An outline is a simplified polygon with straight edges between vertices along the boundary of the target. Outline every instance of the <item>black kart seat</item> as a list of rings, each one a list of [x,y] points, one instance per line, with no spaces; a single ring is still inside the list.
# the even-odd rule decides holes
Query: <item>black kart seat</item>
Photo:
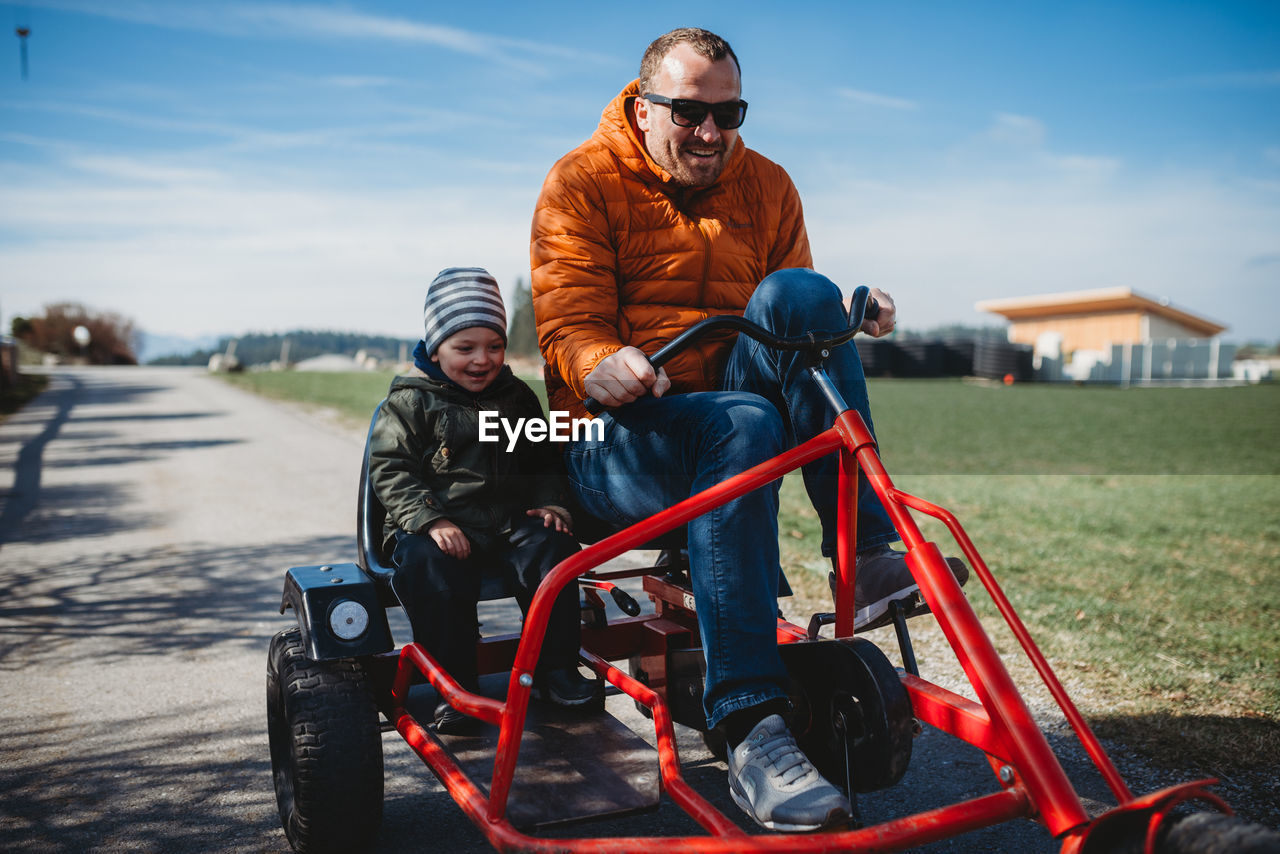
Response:
[[[383,548],[383,528],[386,516],[386,512],[371,486],[369,476],[369,455],[372,432],[382,406],[381,401],[373,412],[364,448],[358,490],[357,523],[357,564],[379,583],[381,594],[386,605],[400,604],[392,588],[395,569]]]

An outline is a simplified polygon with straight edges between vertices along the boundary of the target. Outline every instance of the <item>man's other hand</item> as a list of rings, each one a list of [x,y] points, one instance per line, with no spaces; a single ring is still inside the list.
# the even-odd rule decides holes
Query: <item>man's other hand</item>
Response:
[[[606,407],[613,407],[628,403],[650,393],[655,397],[661,397],[671,386],[664,369],[655,371],[642,350],[634,347],[625,347],[600,361],[585,380],[584,387],[587,394]]]
[[[896,307],[891,297],[888,293],[876,288],[870,288],[870,298],[875,300],[879,306],[879,313],[875,319],[865,319],[860,330],[872,337],[881,337],[888,334],[894,330],[896,323]]]

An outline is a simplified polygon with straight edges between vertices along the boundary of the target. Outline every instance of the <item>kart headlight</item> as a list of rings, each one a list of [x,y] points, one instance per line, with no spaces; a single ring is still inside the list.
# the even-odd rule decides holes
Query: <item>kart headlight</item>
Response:
[[[369,615],[367,609],[358,602],[343,599],[335,603],[329,614],[329,626],[335,636],[346,641],[354,640],[364,634],[369,624]]]

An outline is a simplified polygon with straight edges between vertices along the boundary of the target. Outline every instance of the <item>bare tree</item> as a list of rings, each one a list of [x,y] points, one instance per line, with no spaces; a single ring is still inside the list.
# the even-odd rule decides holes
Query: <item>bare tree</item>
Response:
[[[82,358],[92,364],[137,364],[136,331],[132,320],[114,312],[99,312],[78,303],[63,302],[45,305],[43,317],[13,318],[13,332],[34,349],[70,358]],[[84,327],[88,332],[88,344],[82,345],[77,342],[75,333],[76,327]]]

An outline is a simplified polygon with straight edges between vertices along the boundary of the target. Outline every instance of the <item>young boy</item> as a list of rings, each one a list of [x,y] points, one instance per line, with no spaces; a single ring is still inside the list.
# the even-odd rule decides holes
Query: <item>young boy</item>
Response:
[[[521,440],[509,452],[505,435],[500,442],[480,442],[479,412],[494,410],[501,419],[544,418],[535,393],[505,366],[506,316],[498,285],[482,268],[448,268],[428,286],[424,311],[424,337],[414,350],[414,371],[393,381],[370,438],[370,482],[387,512],[384,543],[397,570],[392,584],[408,615],[415,638],[463,687],[474,692],[478,686],[475,646],[478,636],[477,608],[482,568],[499,569],[525,612],[540,581],[579,546],[570,534],[571,518],[564,505],[568,489],[555,446]],[[568,585],[555,600],[534,682],[538,694],[566,707],[587,704],[596,696],[595,684],[578,672],[579,604],[576,585]],[[434,712],[438,732],[474,733],[479,722],[441,702]]]

